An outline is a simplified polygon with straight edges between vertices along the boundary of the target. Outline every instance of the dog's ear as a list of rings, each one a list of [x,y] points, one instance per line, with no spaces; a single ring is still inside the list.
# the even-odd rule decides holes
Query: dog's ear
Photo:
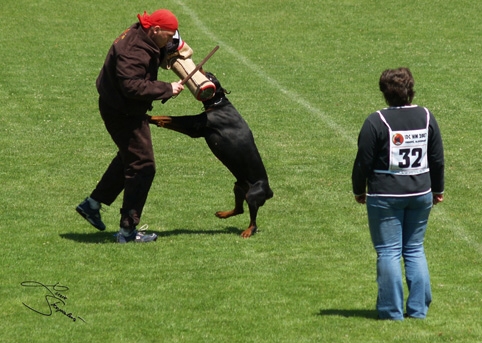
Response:
[[[206,70],[202,69],[203,74],[211,81],[213,80],[211,79],[216,79],[216,78],[213,73],[212,73],[208,71],[204,71]]]

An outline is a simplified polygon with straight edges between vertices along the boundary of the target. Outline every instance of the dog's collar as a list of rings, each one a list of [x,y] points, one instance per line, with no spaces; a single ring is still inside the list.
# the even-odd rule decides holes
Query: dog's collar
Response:
[[[222,98],[214,99],[216,101],[211,102],[212,100],[205,101],[204,103],[204,107],[205,111],[208,111],[218,107],[222,107],[230,103],[230,101],[225,97],[220,97]]]

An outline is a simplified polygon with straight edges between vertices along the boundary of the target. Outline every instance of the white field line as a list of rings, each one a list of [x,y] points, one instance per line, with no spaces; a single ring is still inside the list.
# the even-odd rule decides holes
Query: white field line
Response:
[[[338,133],[351,145],[356,146],[356,138],[346,133],[346,130],[334,121],[325,113],[312,105],[306,100],[294,91],[286,89],[277,81],[262,71],[262,69],[232,47],[219,39],[215,35],[199,18],[196,13],[187,6],[186,6],[182,0],[175,0],[176,3],[188,14],[199,30],[209,37],[225,51],[226,51],[248,68],[256,75],[268,84],[283,94],[293,102],[298,104],[309,112],[317,116],[331,129]]]
[[[200,31],[211,38],[217,44],[248,68],[256,75],[272,87],[282,93],[288,98],[319,118],[331,129],[340,134],[347,143],[356,146],[356,135],[347,134],[346,130],[338,124],[324,112],[314,106],[308,101],[294,91],[285,88],[277,81],[262,71],[262,69],[228,44],[218,39],[214,33],[203,23],[195,12],[185,5],[182,0],[174,0],[191,19]],[[464,241],[481,255],[482,253],[482,244],[477,242],[477,239],[466,230],[463,226],[459,226],[450,219],[442,205],[444,204],[439,204],[432,215],[436,214],[441,216],[447,220],[450,227],[454,232],[458,238]]]

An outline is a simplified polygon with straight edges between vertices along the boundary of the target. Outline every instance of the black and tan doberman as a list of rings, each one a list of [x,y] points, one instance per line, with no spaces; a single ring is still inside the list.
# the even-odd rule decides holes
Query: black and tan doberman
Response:
[[[267,173],[255,143],[253,135],[248,125],[236,109],[226,97],[227,91],[223,88],[218,80],[212,73],[206,72],[206,77],[216,85],[216,91],[214,97],[203,102],[204,112],[197,115],[187,116],[152,116],[149,121],[155,125],[182,133],[194,138],[204,137],[213,154],[227,167],[236,179],[234,186],[235,205],[234,209],[226,211],[218,211],[215,215],[219,218],[227,218],[244,213],[244,200],[248,204],[250,215],[250,223],[248,228],[242,232],[241,236],[246,239],[257,232],[256,220],[259,207],[264,205],[265,201],[273,197],[273,193],[269,185]]]

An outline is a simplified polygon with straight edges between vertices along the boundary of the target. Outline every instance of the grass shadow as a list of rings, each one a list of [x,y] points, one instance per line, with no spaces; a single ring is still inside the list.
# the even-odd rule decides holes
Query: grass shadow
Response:
[[[322,316],[338,316],[348,318],[356,317],[360,317],[369,319],[378,320],[378,312],[375,310],[367,310],[347,309],[322,309],[315,315]]]
[[[63,233],[59,235],[61,238],[70,240],[75,241],[80,243],[101,244],[112,243],[116,243],[116,238],[115,240],[114,232],[93,232],[91,233]]]
[[[97,244],[101,244],[116,243],[115,236],[116,232],[99,232],[85,233],[64,233],[60,234],[61,238],[70,240],[82,243]],[[208,235],[229,234],[240,235],[243,230],[235,227],[227,227],[223,230],[202,230],[182,229],[178,229],[167,231],[158,231],[148,230],[148,232],[152,232],[157,234],[159,238],[166,237],[184,235]]]

